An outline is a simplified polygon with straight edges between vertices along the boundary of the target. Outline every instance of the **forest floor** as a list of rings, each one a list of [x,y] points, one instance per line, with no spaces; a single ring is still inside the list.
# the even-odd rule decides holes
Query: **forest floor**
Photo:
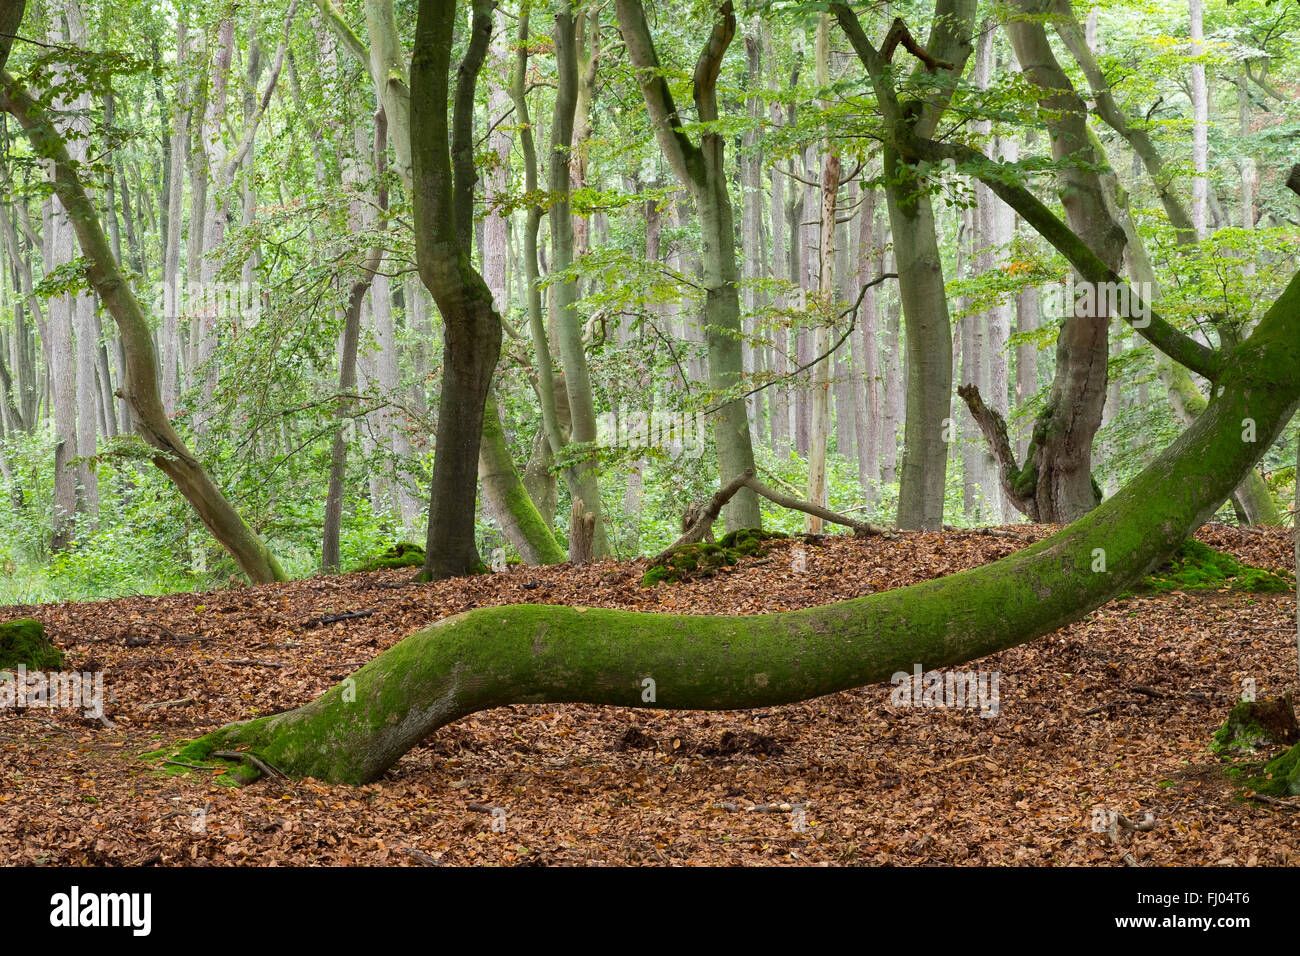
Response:
[[[743,712],[675,713],[575,705],[506,707],[474,715],[432,735],[375,784],[358,787],[272,780],[237,789],[217,785],[208,773],[162,776],[136,755],[236,720],[302,705],[410,632],[438,618],[475,607],[528,602],[679,612],[748,614],[813,606],[921,581],[995,560],[1049,533],[1048,528],[1016,526],[1000,537],[973,532],[899,534],[895,539],[831,537],[806,545],[806,572],[793,574],[789,540],[706,581],[641,588],[646,561],[532,568],[426,585],[409,584],[410,570],[355,574],[215,592],[0,609],[0,620],[35,616],[68,656],[67,670],[103,672],[110,727],[70,710],[0,711],[0,864],[408,864],[412,865],[721,864],[1100,864],[1254,864],[1300,865],[1300,831],[1293,813],[1238,797],[1207,744],[1250,678],[1262,699],[1296,687],[1295,600],[1287,595],[1181,591],[1120,599],[1050,636],[967,666],[1000,675],[998,716],[981,718],[978,710],[891,706],[887,683],[784,707]],[[1260,568],[1293,569],[1290,532],[1253,533],[1211,525],[1197,537]],[[1098,811],[1155,815],[1155,829],[1112,837],[1093,828]],[[373,611],[368,615],[320,625],[322,616]]]

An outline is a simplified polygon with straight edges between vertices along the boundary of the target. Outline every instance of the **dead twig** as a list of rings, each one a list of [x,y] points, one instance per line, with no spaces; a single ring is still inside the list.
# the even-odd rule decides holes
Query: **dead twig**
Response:
[[[403,852],[419,863],[426,866],[440,866],[444,865],[441,861],[422,851],[412,847],[403,847]]]
[[[194,703],[195,699],[191,697],[178,698],[180,699],[153,702],[140,706],[140,711],[146,711],[177,706],[183,706],[189,704]]]
[[[246,751],[218,751],[213,753],[213,757],[235,760],[246,760],[250,763],[265,777],[272,778],[287,779],[285,774],[267,762]]]

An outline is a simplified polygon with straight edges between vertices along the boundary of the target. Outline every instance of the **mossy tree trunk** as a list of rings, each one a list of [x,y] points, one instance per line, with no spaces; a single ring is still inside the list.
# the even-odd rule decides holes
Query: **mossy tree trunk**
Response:
[[[479,609],[450,617],[404,640],[315,701],[292,711],[223,728],[198,742],[192,753],[243,747],[285,773],[353,784],[376,780],[410,748],[443,725],[476,711],[509,704],[574,702],[665,709],[740,709],[792,702],[881,681],[919,661],[927,668],[953,666],[1023,643],[1079,618],[1135,583],[1158,564],[1216,509],[1290,420],[1300,399],[1300,275],[1296,276],[1247,341],[1222,356],[1219,395],[1177,440],[1117,494],[1059,533],[993,564],[905,588],[811,609],[744,617],[658,614],[583,608],[525,605]],[[1242,421],[1254,420],[1260,441],[1243,441]]]
[[[516,468],[500,421],[498,404],[490,391],[485,404],[479,460],[479,476],[482,483],[483,494],[488,506],[524,562],[531,565],[564,563],[566,556],[529,494]]]

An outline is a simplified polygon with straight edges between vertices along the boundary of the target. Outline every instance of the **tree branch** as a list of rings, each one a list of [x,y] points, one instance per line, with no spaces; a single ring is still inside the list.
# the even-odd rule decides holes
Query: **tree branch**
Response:
[[[453,213],[457,234],[462,248],[467,254],[473,245],[473,208],[474,186],[477,180],[473,146],[474,99],[478,77],[490,44],[493,15],[497,0],[474,0],[472,7],[471,35],[466,52],[457,70],[457,85],[454,99],[451,153],[454,173],[453,184]]]
[[[951,62],[939,60],[929,54],[915,39],[901,17],[896,17],[892,23],[882,44],[880,55],[885,62],[891,62],[895,50],[900,44],[909,52],[924,64],[930,73],[940,68],[951,70],[955,67]]]
[[[1015,182],[1020,173],[1014,166],[991,160],[976,149],[957,143],[941,143],[908,134],[899,145],[904,154],[934,162],[949,160],[968,166],[969,170],[1018,213],[1073,265],[1083,279],[1096,283],[1107,282],[1127,285],[1095,252],[1025,187]],[[1217,351],[1195,340],[1167,322],[1152,309],[1145,324],[1139,324],[1133,315],[1125,317],[1137,333],[1174,360],[1211,381],[1218,379],[1222,359]],[[1142,301],[1129,289],[1130,302]]]
[[[716,94],[716,86],[723,58],[735,34],[736,20],[731,0],[724,0],[719,9],[719,18],[697,60],[693,76],[693,97],[700,122],[715,122],[718,116]]]
[[[643,8],[639,0],[616,0],[616,15],[629,58],[633,66],[660,146],[674,171],[683,182],[695,182],[700,151],[685,132],[662,69],[646,22]]]
[[[334,9],[331,0],[315,0],[316,5],[329,26],[340,41],[352,54],[361,63],[362,67],[368,70],[370,61],[370,50],[365,44]]]
[[[299,0],[291,0],[284,24],[283,35],[275,53],[272,69],[256,112],[249,122],[239,145],[228,161],[227,166],[233,170],[241,164],[252,146],[256,132],[268,107],[282,70],[288,44],[290,29],[298,7]]]
[[[1017,493],[1014,483],[1020,472],[1009,438],[1005,420],[1000,413],[986,405],[976,385],[968,384],[957,387],[957,394],[964,401],[986,440],[998,466],[999,482],[1004,492],[1017,508],[1033,520],[1037,520],[1034,495],[1027,496]]]

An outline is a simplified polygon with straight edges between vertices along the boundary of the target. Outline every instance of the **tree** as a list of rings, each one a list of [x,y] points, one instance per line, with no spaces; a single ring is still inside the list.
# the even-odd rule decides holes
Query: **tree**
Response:
[[[692,92],[698,120],[703,127],[698,145],[690,138],[670,91],[639,0],[616,0],[617,17],[629,59],[635,70],[658,143],[678,179],[690,190],[698,211],[703,241],[704,320],[706,324],[710,387],[723,398],[713,417],[720,481],[753,468],[754,460],[745,402],[726,394],[740,384],[743,373],[740,312],[733,215],[727,172],[724,166],[724,135],[713,125],[718,122],[717,82],[723,58],[735,34],[736,22],[731,0],[719,5],[711,32],[698,57],[692,77]],[[724,526],[729,530],[761,526],[758,498],[745,488],[727,506]]]
[[[1050,538],[992,564],[916,585],[811,609],[745,617],[678,615],[527,605],[477,609],[448,617],[402,641],[321,697],[293,711],[225,726],[188,747],[191,758],[241,747],[283,773],[349,783],[372,782],[429,733],[467,714],[504,704],[574,702],[665,709],[735,709],[793,702],[883,680],[921,660],[928,667],[953,666],[1040,637],[1102,605],[1153,569],[1214,511],[1291,419],[1300,403],[1300,279],[1297,273],[1248,339],[1217,357],[1221,391],[1188,429],[1120,492]],[[1256,441],[1244,440],[1243,421],[1254,424]]]
[[[1097,115],[1131,147],[1152,181],[1175,234],[1175,241],[1181,248],[1195,244],[1199,238],[1192,214],[1179,196],[1174,178],[1159,150],[1145,130],[1133,124],[1115,100],[1113,93],[1090,48],[1069,0],[1054,0],[1052,8],[1056,30],[1075,59],[1087,80],[1095,102]],[[1158,362],[1159,373],[1169,392],[1171,404],[1185,425],[1205,406],[1205,399],[1188,373],[1169,360],[1161,358]],[[1234,500],[1252,524],[1277,524],[1280,520],[1278,509],[1258,472],[1252,470],[1234,494]],[[1136,248],[1143,240],[1134,230],[1127,237],[1135,262],[1146,263],[1146,255]],[[1148,269],[1142,279],[1155,288],[1155,274]],[[1222,336],[1226,330],[1225,323],[1215,322]],[[1198,136],[1203,132],[1198,121]]]
[[[900,18],[894,20],[879,51],[869,42],[855,14],[844,4],[832,4],[831,9],[865,67],[877,103],[886,137],[883,155],[886,195],[893,238],[905,329],[907,369],[904,452],[900,478],[898,521],[899,527],[938,529],[942,523],[947,459],[946,437],[952,387],[952,334],[930,192],[921,167],[895,144],[908,136],[930,137],[936,130],[970,54],[976,4],[971,0],[938,0],[929,37],[923,49]],[[894,52],[900,44],[920,61],[902,93],[895,86]]]
[[[493,0],[474,0],[470,42],[457,71],[452,124],[448,129],[449,75],[456,4],[421,0],[411,67],[410,126],[417,264],[422,281],[432,294],[445,322],[442,377],[425,562],[422,577],[428,581],[472,573],[481,566],[474,537],[474,508],[484,409],[501,348],[502,328],[488,286],[470,263],[474,179],[473,109],[476,81],[486,53],[492,28]]]
[[[580,96],[577,24],[567,1],[557,5],[554,29],[554,42],[557,70],[557,90],[554,104],[548,182],[551,195],[550,224],[552,248],[552,268],[555,274],[552,321],[558,346],[572,424],[572,440],[587,450],[574,465],[576,484],[575,494],[584,502],[594,519],[594,557],[606,557],[609,551],[603,519],[596,458],[592,452],[598,436],[593,396],[577,307],[577,282],[568,274],[574,263],[575,240],[570,199],[571,185],[571,154],[574,144],[574,124]]]
[[[391,127],[398,177],[411,192],[417,209],[429,209],[428,201],[417,194],[413,177],[413,155],[418,149],[411,100],[414,75],[408,80],[393,0],[367,0],[364,11],[370,44],[363,42],[325,0],[316,2],[339,41],[364,65]],[[509,454],[490,387],[482,402],[484,430],[476,441],[477,475],[483,482],[485,499],[514,545],[528,563],[555,563],[563,559],[563,552],[527,492]],[[467,54],[458,73],[457,119],[455,126],[460,138],[454,146],[453,177],[458,194],[456,209],[463,219],[454,230],[469,264],[471,248],[473,190],[476,180],[473,159],[473,90],[487,50],[472,49],[476,61]],[[463,545],[455,548],[460,558],[435,557],[432,548],[426,549],[425,575],[431,578],[469,572],[480,565],[473,543],[473,494],[456,529],[460,535],[468,534],[473,557]],[[485,45],[490,41],[494,3],[474,6],[475,41]],[[494,367],[500,352],[501,327],[498,314],[495,333],[485,318],[479,327],[496,340],[495,348],[485,341],[482,359],[492,350]],[[445,543],[450,511],[439,511],[437,537]],[[436,500],[438,483],[450,481],[445,470],[440,472],[435,453],[435,477],[431,500]],[[453,501],[445,502],[448,510],[464,504],[465,490]],[[428,533],[430,543],[434,535],[435,511],[431,508]],[[496,307],[488,287],[488,304],[495,315]],[[481,274],[468,281],[485,285]],[[458,328],[458,343],[468,327]],[[460,98],[461,87],[468,90],[467,98]],[[451,339],[444,337],[444,355]],[[521,19],[526,32],[527,13]],[[468,487],[472,491],[476,484],[471,478]],[[417,258],[421,247],[417,240]]]
[[[141,306],[122,274],[103,231],[98,214],[79,177],[79,173],[47,112],[8,71],[0,73],[0,108],[16,117],[38,154],[51,161],[55,170],[54,191],[67,213],[88,264],[86,274],[90,284],[114,318],[123,342],[126,364],[122,389],[137,431],[155,451],[153,462],[174,482],[211,533],[230,553],[241,569],[254,583],[285,580],[284,572],[273,555],[245,523],[172,426],[163,407],[157,376],[157,359],[150,328]],[[11,17],[14,2],[2,5]],[[20,10],[14,22],[20,22],[23,3],[15,4]],[[9,18],[0,13],[0,22]]]
[[[1037,418],[1024,463],[1006,459],[1011,446],[997,437],[994,422],[977,391],[968,385],[958,390],[989,439],[1009,500],[1033,520],[1054,523],[1070,522],[1094,506],[1101,495],[1092,478],[1092,443],[1101,422],[1106,395],[1109,315],[1096,296],[1071,303],[1057,340],[1055,377],[1043,412]],[[1007,23],[1007,30],[1023,70],[1039,91],[1039,101],[1058,168],[1059,191],[1068,226],[1113,272],[1121,269],[1125,235],[1107,212],[1102,181],[1096,170],[1106,159],[1095,150],[1087,123],[1087,108],[1053,55],[1042,21],[1039,0],[1017,0],[1018,15]]]

